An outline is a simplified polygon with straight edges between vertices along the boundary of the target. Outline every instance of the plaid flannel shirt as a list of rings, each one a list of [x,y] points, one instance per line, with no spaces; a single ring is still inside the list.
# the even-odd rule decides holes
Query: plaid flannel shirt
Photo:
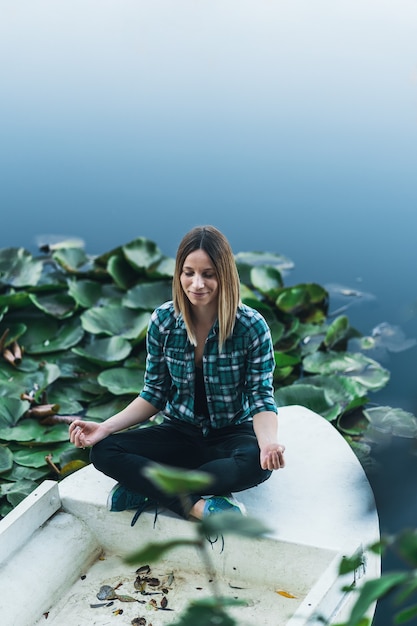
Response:
[[[220,428],[233,424],[238,424],[248,420],[261,411],[278,411],[274,400],[273,373],[275,362],[270,330],[265,320],[259,312],[245,305],[239,305],[233,333],[226,341],[220,354],[218,348],[218,322],[214,324],[207,338],[203,356],[203,371],[211,428]],[[182,315],[176,316],[173,304],[170,300],[154,311],[149,324],[147,336],[147,357],[144,387],[139,395],[170,417],[198,425],[194,413],[194,398],[195,376],[194,348],[188,339],[185,325]]]

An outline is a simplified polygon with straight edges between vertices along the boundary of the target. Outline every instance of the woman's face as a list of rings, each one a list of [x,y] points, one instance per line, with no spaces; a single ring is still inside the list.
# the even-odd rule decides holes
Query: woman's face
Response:
[[[215,269],[211,260],[207,253],[203,249],[198,249],[188,255],[185,260],[182,270],[180,278],[181,285],[191,304],[195,306],[202,307],[213,306],[217,311],[218,289],[218,282]]]

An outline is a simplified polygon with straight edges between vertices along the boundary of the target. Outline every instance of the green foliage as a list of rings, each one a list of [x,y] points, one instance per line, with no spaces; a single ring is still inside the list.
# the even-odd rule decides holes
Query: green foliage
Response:
[[[7,487],[24,480],[13,469],[18,465],[33,469],[34,483],[48,474],[58,478],[61,465],[62,446],[68,446],[66,428],[75,413],[100,422],[127,405],[142,388],[146,356],[145,336],[152,309],[170,297],[174,260],[163,255],[155,243],[141,237],[99,256],[88,256],[77,239],[42,247],[38,258],[22,248],[0,249],[0,482]],[[369,426],[398,436],[417,437],[417,421],[413,415],[390,407],[368,407],[368,396],[386,386],[390,373],[363,353],[384,337],[394,340],[389,328],[381,327],[377,335],[368,342],[352,327],[345,315],[329,320],[328,311],[330,297],[326,289],[315,283],[284,286],[284,276],[295,266],[289,258],[268,252],[243,252],[235,255],[241,282],[242,301],[259,310],[270,325],[274,346],[276,366],[274,377],[277,405],[299,404],[313,409],[335,425],[351,442]],[[0,498],[0,515],[11,506],[10,490],[5,489]],[[77,449],[71,463],[85,464],[83,452]],[[55,470],[48,465],[47,457],[52,454]],[[348,351],[349,344],[356,341],[357,351]],[[356,421],[349,417],[358,413]]]
[[[367,548],[372,552],[391,551],[404,560],[408,568],[403,571],[388,572],[375,579],[368,580],[358,589],[353,588],[349,591],[358,595],[347,621],[336,626],[361,626],[369,623],[367,615],[371,606],[376,602],[388,594],[392,595],[394,605],[398,609],[394,617],[394,624],[403,624],[411,622],[417,615],[417,529],[407,529],[391,537],[383,537],[379,543]],[[350,558],[343,558],[339,568],[339,574],[342,575],[353,570],[361,564],[361,555],[354,555]]]

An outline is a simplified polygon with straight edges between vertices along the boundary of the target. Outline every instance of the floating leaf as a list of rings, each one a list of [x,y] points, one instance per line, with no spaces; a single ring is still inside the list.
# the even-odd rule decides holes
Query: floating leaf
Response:
[[[133,267],[139,270],[146,270],[161,260],[162,254],[161,252],[155,243],[145,238],[139,238],[121,247],[125,256],[125,257]]]
[[[122,337],[111,337],[109,338],[97,339],[85,347],[76,347],[72,348],[72,352],[89,360],[100,365],[115,364],[126,358],[130,353],[132,348],[129,342]]]
[[[18,288],[18,287],[37,286],[43,271],[43,261],[33,258],[28,251],[22,248],[8,248],[6,249],[0,249],[0,284],[9,285]]]
[[[339,373],[352,378],[361,384],[366,388],[376,391],[384,387],[387,383],[389,379],[389,372],[378,363],[360,353],[317,352],[304,358],[303,364],[306,371],[326,375]]]
[[[0,427],[0,439],[5,441],[26,442],[45,444],[61,442],[68,440],[68,425],[62,424],[51,426],[43,425],[34,419],[26,419],[11,427]]]
[[[257,266],[252,268],[250,275],[250,279],[253,286],[262,293],[267,294],[272,297],[276,294],[277,290],[281,288],[283,284],[281,273],[277,268],[269,266]]]
[[[306,407],[324,417],[329,421],[333,421],[341,411],[341,406],[330,400],[326,394],[325,390],[308,384],[295,384],[290,386],[282,387],[275,392],[275,398],[278,407],[290,405],[300,405]]]
[[[45,354],[67,350],[80,342],[84,335],[84,331],[78,318],[74,318],[70,320],[65,324],[60,324],[53,320],[44,318],[42,319],[34,320],[23,337],[25,351],[29,354]]]
[[[166,301],[172,298],[172,281],[158,281],[138,285],[129,290],[123,300],[123,305],[131,308],[152,311]]]
[[[68,292],[78,305],[84,308],[89,308],[96,305],[102,293],[102,285],[96,281],[90,280],[73,280],[68,281]]]
[[[6,484],[0,485],[0,495],[6,496],[9,503],[14,507],[15,507],[27,497],[30,493],[36,489],[37,485],[35,482],[28,480],[23,480],[18,483]]]
[[[241,252],[235,255],[235,260],[238,265],[257,266],[261,265],[274,267],[280,271],[289,270],[294,268],[294,263],[288,258],[282,255],[266,252],[254,251],[256,252]]]
[[[89,260],[89,258],[81,247],[69,247],[63,249],[55,250],[52,255],[52,258],[64,269],[68,272],[71,273],[77,272],[80,268],[87,264]]]
[[[67,449],[72,447],[72,444],[68,442],[57,445],[49,444],[45,441],[40,446],[30,447],[14,452],[14,461],[20,465],[27,467],[39,468],[47,465],[46,458],[50,454],[55,463],[59,463],[60,455]],[[66,428],[67,434],[68,436],[68,428]]]
[[[346,340],[348,336],[350,327],[348,318],[344,315],[336,318],[328,328],[326,335],[324,339],[324,343],[328,348],[332,348],[341,341]]]
[[[56,294],[41,295],[29,294],[30,299],[34,305],[48,315],[59,319],[63,319],[71,316],[76,308],[76,304],[73,298],[69,295],[65,293],[54,293]]]
[[[99,384],[106,388],[115,395],[133,394],[137,394],[142,390],[144,382],[144,371],[142,370],[123,368],[111,368],[99,374],[98,379]]]
[[[0,474],[3,474],[11,469],[13,465],[13,455],[11,451],[3,446],[0,446]]]
[[[392,435],[407,438],[413,438],[417,437],[417,419],[413,414],[398,408],[394,408],[387,406],[378,406],[364,410],[364,413],[372,426],[379,431]]]
[[[112,336],[119,336],[128,339],[134,339],[138,340],[143,339],[146,333],[150,317],[150,313],[138,313],[120,306],[114,305],[109,306],[95,307],[84,312],[81,316],[82,327],[88,332],[95,334],[104,334]]]
[[[107,265],[107,270],[117,285],[123,289],[127,289],[132,286],[138,277],[137,273],[121,254],[115,254],[109,258]]]
[[[9,426],[14,426],[30,407],[30,402],[22,400],[12,397],[2,397],[0,400],[0,427]]]

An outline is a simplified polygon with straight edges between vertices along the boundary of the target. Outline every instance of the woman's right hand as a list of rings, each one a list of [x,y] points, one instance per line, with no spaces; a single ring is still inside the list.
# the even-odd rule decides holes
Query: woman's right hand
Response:
[[[70,442],[79,448],[86,448],[94,445],[109,435],[102,423],[91,422],[77,419],[72,422],[69,427],[69,434]]]

